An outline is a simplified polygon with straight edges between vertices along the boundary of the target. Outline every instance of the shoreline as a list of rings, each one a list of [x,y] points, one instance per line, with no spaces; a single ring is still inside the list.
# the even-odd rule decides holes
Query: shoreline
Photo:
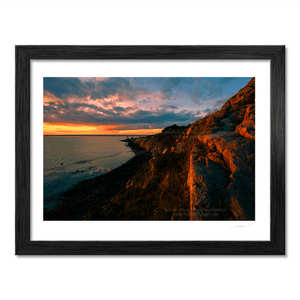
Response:
[[[105,203],[109,202],[112,197],[119,193],[122,189],[126,187],[126,183],[148,162],[151,157],[151,155],[144,150],[134,144],[131,139],[120,140],[126,142],[128,147],[134,152],[135,156],[122,165],[105,174],[102,174],[92,179],[86,179],[77,184],[72,188],[59,194],[56,198],[57,203],[51,210],[47,211],[44,208],[44,214],[43,221],[58,220],[84,220],[84,217],[93,206],[105,205]]]

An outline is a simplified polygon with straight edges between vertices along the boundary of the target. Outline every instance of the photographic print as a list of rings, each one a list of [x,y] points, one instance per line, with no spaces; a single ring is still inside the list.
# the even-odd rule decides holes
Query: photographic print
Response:
[[[202,221],[225,220],[255,220],[255,78],[249,77],[131,77],[44,77],[43,96],[44,120],[43,126],[44,142],[44,221],[57,220],[143,220]]]

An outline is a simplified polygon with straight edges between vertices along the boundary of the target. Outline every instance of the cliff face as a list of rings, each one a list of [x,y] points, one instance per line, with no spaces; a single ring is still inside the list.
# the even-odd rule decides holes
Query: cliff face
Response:
[[[158,158],[177,155],[187,156],[186,166],[187,176],[181,184],[186,185],[189,200],[188,207],[188,220],[213,220],[217,219],[242,220],[254,220],[255,216],[255,80],[254,78],[234,96],[227,101],[220,110],[193,123],[187,128],[174,127],[157,135],[135,139],[134,143],[152,154],[152,158],[149,163],[152,167],[152,173],[160,166],[154,163]],[[185,215],[174,208],[171,218],[175,219],[174,215]],[[165,189],[169,185],[170,179],[164,178]],[[146,180],[151,181],[151,173]]]
[[[231,211],[235,219],[242,220],[253,220],[255,216],[255,107],[255,81],[253,78],[246,86],[224,104],[221,110],[210,116],[194,123],[192,127],[188,130],[186,137],[193,135],[197,136],[196,141],[190,155],[190,166],[188,179],[188,183],[190,190],[190,219],[202,219],[203,207],[218,215],[219,209]],[[205,153],[199,153],[198,148],[200,147],[205,148]]]

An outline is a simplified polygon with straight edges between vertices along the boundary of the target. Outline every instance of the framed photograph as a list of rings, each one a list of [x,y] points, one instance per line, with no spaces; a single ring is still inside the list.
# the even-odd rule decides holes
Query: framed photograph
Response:
[[[16,46],[16,255],[285,255],[285,46]]]

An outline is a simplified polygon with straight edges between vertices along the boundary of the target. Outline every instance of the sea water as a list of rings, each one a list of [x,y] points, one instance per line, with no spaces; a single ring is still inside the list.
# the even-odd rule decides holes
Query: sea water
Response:
[[[134,156],[134,152],[127,146],[127,143],[120,141],[127,138],[123,136],[44,136],[44,208],[47,210],[52,208],[56,203],[55,199],[61,193],[73,187],[78,183],[86,179],[92,179],[124,164]]]

